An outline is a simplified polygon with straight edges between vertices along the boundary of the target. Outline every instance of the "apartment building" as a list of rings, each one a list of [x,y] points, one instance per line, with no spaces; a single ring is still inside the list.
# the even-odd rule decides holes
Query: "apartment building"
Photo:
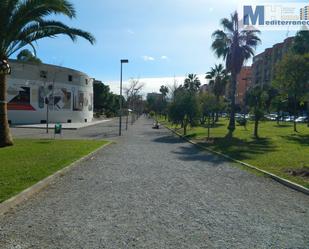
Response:
[[[286,39],[281,43],[277,43],[271,48],[266,49],[264,52],[257,55],[253,58],[252,71],[252,83],[253,85],[260,84],[262,85],[267,84],[271,84],[271,83],[274,78],[274,72],[276,63],[281,60],[284,55],[292,48],[294,40],[294,37],[290,37]]]
[[[246,93],[252,84],[252,67],[250,66],[243,66],[241,70],[237,77],[236,99],[236,104],[241,105],[241,107],[244,103]]]

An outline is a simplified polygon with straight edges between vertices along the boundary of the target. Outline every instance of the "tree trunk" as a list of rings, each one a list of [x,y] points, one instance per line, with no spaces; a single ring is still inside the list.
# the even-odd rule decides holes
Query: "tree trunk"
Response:
[[[297,108],[297,101],[296,103],[297,99],[295,95],[294,98],[294,103],[293,107],[294,111],[293,109],[294,113],[293,121],[294,125],[294,132],[298,132],[297,129],[296,122]]]
[[[8,122],[7,105],[6,101],[7,83],[7,76],[4,74],[0,74],[0,147],[4,147],[13,145],[13,141],[12,136],[11,136]]]
[[[187,122],[185,121],[183,126],[184,132],[184,136],[188,135],[187,134]]]
[[[208,134],[207,137],[209,141],[210,138],[210,116],[208,119]]]
[[[219,111],[218,109],[216,112],[215,122],[218,122],[219,120]],[[221,96],[216,96],[217,108],[219,109],[218,106],[219,108],[220,97]]]
[[[229,136],[233,136],[232,135],[235,129],[235,103],[236,85],[236,73],[232,72],[232,76],[230,94],[231,107],[230,114],[230,118],[228,128],[229,132]]]
[[[259,119],[255,118],[254,134],[254,137],[257,138],[258,138],[258,131]]]
[[[277,125],[279,126],[280,122],[279,124],[280,118],[280,111],[278,109],[277,114],[277,119],[276,117],[277,121]]]

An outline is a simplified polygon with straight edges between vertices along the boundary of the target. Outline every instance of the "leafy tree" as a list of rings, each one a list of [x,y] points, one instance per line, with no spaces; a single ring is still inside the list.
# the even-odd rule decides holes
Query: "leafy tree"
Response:
[[[271,106],[273,110],[277,113],[277,125],[281,124],[279,123],[282,115],[281,115],[283,111],[287,109],[287,101],[284,96],[282,96],[278,93],[277,95],[272,98],[271,102]]]
[[[28,62],[36,64],[41,64],[42,62],[41,60],[31,53],[31,51],[27,49],[25,49],[21,51],[17,56],[17,60],[23,62]]]
[[[254,126],[254,137],[256,138],[260,137],[258,135],[258,131],[259,121],[263,118],[265,113],[269,106],[271,98],[271,89],[272,88],[267,85],[258,85],[256,86],[251,88],[247,91],[245,99],[246,104],[248,105],[251,111],[251,112],[254,116],[255,125]]]
[[[304,54],[309,53],[309,32],[307,31],[299,31],[296,35],[294,41],[294,48],[293,46],[294,51],[298,54]],[[308,117],[309,115],[309,96],[308,96],[307,96],[306,100],[307,112]],[[307,123],[307,124],[309,128],[309,117]],[[309,92],[308,94],[309,95]]]
[[[182,87],[180,87],[175,94],[175,99],[170,105],[168,109],[169,117],[173,124],[181,124],[185,137],[187,134],[187,128],[189,124],[194,125],[194,121],[199,117],[199,106],[196,94],[192,94],[189,90],[187,90]]]
[[[218,104],[216,96],[212,94],[208,93],[203,93],[199,95],[199,100],[201,107],[201,111],[202,117],[201,122],[202,124],[206,123],[206,119],[207,121],[208,139],[210,138],[210,134],[211,118],[213,115],[213,113],[217,112],[217,110],[216,105]]]
[[[162,94],[157,93],[147,94],[147,105],[148,111],[154,111],[156,115],[161,114],[164,108],[163,98]]]
[[[82,30],[69,27],[61,22],[48,19],[46,18],[52,14],[58,14],[73,18],[76,16],[75,10],[72,4],[66,0],[1,0],[0,3],[0,147],[8,146],[14,144],[9,129],[7,115],[6,92],[7,84],[7,74],[10,72],[9,67],[8,58],[16,52],[25,47],[30,46],[34,49],[34,42],[43,38],[50,37],[54,37],[60,34],[68,35],[74,42],[78,36],[84,38],[93,44],[95,42],[95,38],[89,33]]]
[[[217,56],[217,57],[225,59],[226,67],[227,71],[231,74],[230,94],[231,108],[229,125],[228,126],[230,136],[235,129],[235,101],[236,87],[237,77],[245,61],[246,61],[254,55],[255,48],[259,44],[260,40],[258,36],[260,32],[257,30],[249,30],[243,29],[239,26],[239,22],[238,13],[236,12],[231,15],[230,19],[225,18],[221,20],[221,24],[224,30],[216,30],[212,35],[214,39],[212,44],[212,48]]]
[[[102,114],[103,113],[108,117],[116,116],[118,114],[119,110],[119,95],[113,94],[110,90],[109,86],[106,85],[101,82],[97,81],[99,82],[95,82],[93,86],[94,90],[94,110],[98,113]],[[123,102],[121,103],[125,103],[125,99],[123,97]]]
[[[213,66],[210,71],[206,73],[206,77],[205,78],[210,80],[209,83],[210,86],[213,93],[216,97],[216,105],[218,106],[220,103],[220,97],[224,95],[226,87],[229,77],[227,73],[222,64],[218,64],[220,65],[215,65],[214,69]],[[216,121],[218,121],[218,110],[216,113]]]
[[[309,32],[307,31],[298,31],[294,39],[294,41],[293,50],[298,54],[302,54],[309,53]]]
[[[274,84],[278,89],[280,94],[285,98],[291,100],[293,105],[292,112],[294,116],[294,132],[297,132],[296,119],[298,115],[298,107],[299,103],[303,103],[308,99],[309,85],[309,54],[302,55],[294,54],[287,54],[277,65],[275,73],[275,77]]]
[[[183,87],[191,93],[196,93],[198,91],[201,84],[200,80],[199,79],[196,74],[189,74],[187,78],[186,78],[184,82],[184,86]]]
[[[160,92],[162,96],[162,106],[161,115],[162,113],[165,117],[165,121],[167,118],[167,95],[169,92],[169,88],[166,86],[162,85],[160,88]]]

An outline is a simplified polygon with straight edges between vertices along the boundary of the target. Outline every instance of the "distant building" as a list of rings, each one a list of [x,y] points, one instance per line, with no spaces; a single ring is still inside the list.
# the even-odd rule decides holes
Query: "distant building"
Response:
[[[148,93],[147,95],[147,99],[152,99],[150,98],[156,99],[160,98],[161,99],[162,98],[162,94],[160,93],[152,92],[154,93]]]
[[[21,124],[42,123],[46,123],[47,103],[48,99],[49,117],[49,122],[55,123],[58,122],[62,123],[79,122],[91,122],[93,118],[93,80],[83,73],[75,70],[58,66],[45,64],[37,64],[21,62],[14,60],[10,60],[12,71],[8,78],[7,100],[8,116],[9,122],[13,124]]]
[[[252,70],[251,66],[243,66],[241,70],[237,77],[236,99],[236,104],[241,105],[245,104],[244,103],[244,99],[247,91],[252,84]]]
[[[294,40],[294,37],[290,37],[286,39],[285,38],[284,42],[275,44],[272,48],[270,48],[266,49],[263,53],[257,55],[253,58],[252,71],[252,84],[255,85],[259,84],[262,85],[267,84],[271,84],[272,81],[274,77],[274,72],[276,63],[281,60],[284,55],[292,48]]]
[[[300,9],[300,19],[303,20],[309,20],[309,4],[308,6],[304,6],[306,7]]]
[[[207,93],[211,91],[211,88],[209,84],[205,84],[201,86],[200,87],[200,92],[205,93]]]

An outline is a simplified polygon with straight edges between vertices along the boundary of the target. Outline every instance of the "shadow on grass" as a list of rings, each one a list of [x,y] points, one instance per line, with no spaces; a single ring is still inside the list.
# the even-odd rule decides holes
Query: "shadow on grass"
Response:
[[[293,125],[291,124],[278,124],[280,125],[277,124],[273,126],[276,128],[284,128],[293,127]]]
[[[296,134],[292,135],[281,136],[282,138],[295,143],[299,143],[301,145],[307,145],[308,147],[309,143],[309,135],[305,135]]]
[[[52,141],[48,140],[41,140],[34,143],[41,144],[48,144],[48,145],[54,142],[55,140]]]
[[[215,138],[213,145],[205,142],[199,142],[199,144],[209,148],[216,151],[221,152],[230,156],[235,159],[242,160],[250,159],[254,157],[259,154],[262,154],[275,151],[277,147],[272,143],[270,139],[266,138],[262,138],[254,140],[242,140],[238,138],[233,137],[231,138]]]

